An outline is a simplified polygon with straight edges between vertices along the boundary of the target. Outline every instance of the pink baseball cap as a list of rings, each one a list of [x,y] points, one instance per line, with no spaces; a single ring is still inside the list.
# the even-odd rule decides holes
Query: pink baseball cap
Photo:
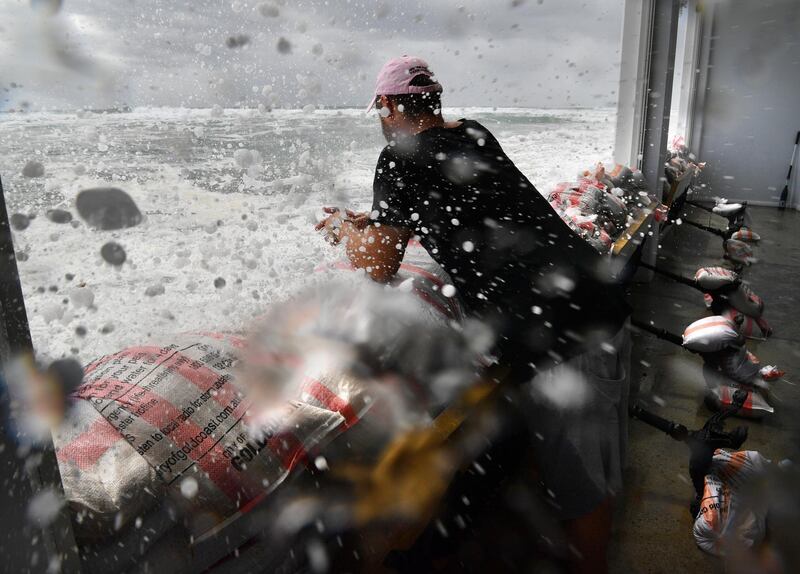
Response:
[[[396,95],[435,92],[442,92],[442,86],[435,79],[426,62],[420,58],[412,57],[404,55],[398,58],[394,58],[385,63],[378,74],[375,91],[366,111],[369,112],[374,106],[376,97],[380,95]],[[420,75],[424,75],[434,80],[433,84],[421,86],[410,85],[411,80]]]

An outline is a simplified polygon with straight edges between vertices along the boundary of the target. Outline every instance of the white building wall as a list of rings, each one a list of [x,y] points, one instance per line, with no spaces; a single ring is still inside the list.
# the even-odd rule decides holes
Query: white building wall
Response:
[[[705,195],[718,195],[737,200],[746,200],[758,205],[776,205],[783,187],[796,132],[800,129],[800,0],[719,0],[713,3],[713,22],[703,32],[710,35],[709,68],[699,73],[707,73],[706,91],[703,105],[694,121],[702,121],[699,138],[692,142],[692,148],[708,166],[701,179],[706,186]],[[797,158],[795,164],[793,205],[797,206],[800,200]]]

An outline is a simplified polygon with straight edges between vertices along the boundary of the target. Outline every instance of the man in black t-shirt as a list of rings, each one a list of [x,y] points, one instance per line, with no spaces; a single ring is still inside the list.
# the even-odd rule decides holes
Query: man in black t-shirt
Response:
[[[388,143],[379,157],[374,178],[372,211],[368,214],[327,208],[328,217],[318,224],[334,242],[345,242],[347,253],[355,267],[365,269],[375,281],[390,281],[399,268],[408,241],[413,235],[449,275],[455,292],[462,300],[469,314],[491,325],[497,338],[496,353],[515,379],[524,384],[542,373],[552,375],[552,367],[562,362],[585,365],[589,362],[610,364],[597,379],[621,396],[625,395],[618,370],[626,371],[613,345],[624,339],[623,325],[629,312],[620,289],[612,280],[604,258],[576,235],[504,153],[496,138],[480,122],[464,119],[447,123],[440,112],[441,87],[423,60],[403,56],[387,63],[381,71],[372,104],[378,109],[383,132]],[[581,519],[588,517],[597,535],[591,540],[573,539],[587,560],[598,560],[597,539],[607,539],[610,518],[608,496],[619,488],[619,470],[609,479],[607,466],[619,466],[619,448],[600,444],[604,429],[578,429],[584,436],[574,436],[574,429],[566,429],[574,420],[545,409],[536,419],[542,423],[539,451],[540,475],[549,491],[561,496],[555,503],[561,517],[572,522],[586,538]],[[606,464],[603,458],[607,450],[614,450],[614,463]],[[596,356],[601,345],[609,346],[608,352]],[[598,391],[605,396],[609,389]]]
[[[473,120],[444,121],[439,108],[441,87],[433,78],[424,60],[405,57],[390,61],[382,70],[375,100],[388,144],[378,159],[373,186],[373,204],[371,214],[347,213],[345,219],[334,209],[317,228],[330,227],[337,240],[347,239],[347,252],[355,267],[365,268],[376,281],[387,281],[397,272],[409,237],[416,236],[434,260],[450,275],[454,288],[469,313],[493,326],[497,335],[497,353],[517,370],[534,372],[592,349],[618,332],[628,312],[619,287],[612,282],[605,259],[572,231],[506,155],[495,137],[481,124]]]

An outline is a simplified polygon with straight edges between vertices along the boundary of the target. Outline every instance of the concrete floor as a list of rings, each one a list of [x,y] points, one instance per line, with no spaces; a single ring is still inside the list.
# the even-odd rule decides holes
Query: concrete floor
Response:
[[[704,553],[696,547],[692,534],[692,519],[687,508],[694,493],[688,478],[688,449],[659,431],[638,421],[630,421],[630,439],[626,475],[626,491],[619,501],[610,561],[612,573],[724,572],[724,566],[721,561]],[[742,425],[749,427],[749,437],[743,448],[757,451],[774,460],[797,456],[800,431],[800,316],[798,307],[800,271],[800,212],[749,206],[754,230],[764,238],[755,249],[759,262],[742,273],[755,292],[765,300],[765,316],[774,328],[774,335],[765,342],[748,341],[748,348],[765,364],[777,365],[787,372],[786,378],[797,385],[775,382],[770,401],[776,412],[764,421],[730,420],[726,428]],[[632,361],[632,384],[638,395],[655,413],[694,429],[700,428],[712,413],[703,404],[703,383],[700,358],[674,345],[645,334],[634,335],[634,351]],[[707,315],[700,292],[657,275],[651,282],[634,284],[630,291],[636,319],[653,322],[678,334],[691,322]],[[662,239],[657,265],[689,277],[701,266],[724,265],[721,238],[685,224],[673,227]],[[708,212],[688,207],[684,218],[708,225],[720,225],[724,221]]]

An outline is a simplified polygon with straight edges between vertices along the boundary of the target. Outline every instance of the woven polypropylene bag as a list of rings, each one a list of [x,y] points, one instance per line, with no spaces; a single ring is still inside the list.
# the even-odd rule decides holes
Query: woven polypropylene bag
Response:
[[[764,301],[752,291],[748,285],[742,283],[734,290],[726,294],[726,298],[731,306],[740,311],[755,318],[759,317],[763,314],[764,308]]]
[[[579,207],[581,214],[590,214],[597,213],[603,202],[605,193],[599,183],[591,184],[585,180],[576,184],[559,184],[556,190],[551,193],[548,199],[551,203],[555,203],[561,209],[565,210],[571,207]]]
[[[759,378],[760,365],[753,355],[744,347],[724,349],[719,353],[717,363],[722,374],[729,379],[737,383],[748,385],[754,384],[760,382],[755,379]]]
[[[599,214],[605,218],[613,227],[612,231],[618,234],[624,230],[627,222],[628,215],[627,206],[623,200],[610,193],[604,193],[602,204],[599,209]]]
[[[702,288],[710,291],[714,291],[721,288],[735,284],[738,279],[738,274],[731,270],[718,266],[716,267],[704,267],[697,270],[694,277],[695,282]]]
[[[739,203],[719,203],[712,208],[713,212],[720,215],[724,217],[728,217],[737,214],[742,210],[744,206]]]
[[[734,393],[738,390],[744,391],[747,395],[744,403],[736,412],[736,417],[758,420],[773,413],[774,410],[759,391],[754,389],[741,389],[740,387],[729,385],[719,385],[706,391],[706,396],[712,409],[717,410],[728,409],[732,408],[734,401]]]
[[[555,210],[566,224],[584,240],[602,254],[608,253],[614,242],[610,234],[604,229],[596,224],[597,216],[582,216],[577,208],[570,208],[564,211],[557,204],[551,204]]]
[[[746,338],[756,338],[767,337],[772,334],[772,329],[769,323],[763,317],[754,317],[746,314],[730,306],[724,309],[720,314],[730,320],[736,325],[739,332]]]
[[[696,321],[688,326],[683,333],[683,346],[692,351],[700,353],[707,353],[720,351],[728,348],[742,346],[743,338],[738,332],[734,323],[722,316],[713,316]]]
[[[750,243],[757,242],[761,239],[760,235],[754,232],[750,229],[746,227],[742,227],[731,235],[731,239],[737,240]]]
[[[268,421],[253,428],[248,417],[250,402],[237,386],[234,368],[241,339],[215,333],[192,333],[173,336],[169,342],[130,348],[98,359],[86,367],[85,382],[73,395],[73,405],[65,422],[53,436],[68,503],[81,519],[77,535],[90,538],[107,535],[111,527],[115,532],[169,495],[190,519],[198,509],[206,516],[198,528],[208,527],[208,514],[223,520],[243,505],[282,482],[310,449],[333,437],[346,421],[342,413],[291,400]],[[185,479],[193,479],[197,492],[191,497],[184,496],[180,486]],[[254,429],[262,438],[252,439]]]
[[[342,438],[362,455],[377,453],[387,437],[378,413],[368,425],[359,424],[376,403],[354,379],[342,373],[304,368],[298,390],[270,420],[249,421],[248,401],[238,384],[239,371],[231,370],[245,341],[229,334],[203,332],[177,335],[159,343],[130,348],[94,361],[86,369],[86,383],[74,394],[72,409],[54,437],[67,500],[75,516],[76,536],[86,551],[83,564],[89,573],[122,570],[124,564],[138,564],[162,547],[176,553],[168,562],[177,569],[177,557],[187,558],[189,538],[230,522],[280,485],[294,469],[308,461],[308,453],[323,447],[341,433],[349,433]],[[464,317],[457,298],[445,294],[451,281],[418,243],[411,241],[395,283],[415,296],[409,312],[438,324]],[[168,440],[174,448],[162,448]],[[164,435],[157,442],[153,433]],[[220,441],[210,446],[210,438]]]
[[[729,239],[724,242],[725,257],[736,263],[743,265],[750,265],[756,262],[755,254],[751,246],[745,242],[734,239]]]
[[[725,554],[730,545],[743,545],[750,547],[762,540],[766,532],[766,505],[752,506],[752,498],[744,496],[742,491],[750,480],[765,472],[769,461],[756,451],[742,451],[732,452],[719,449],[714,454],[710,470],[705,479],[704,491],[693,527],[693,532],[696,543],[703,550],[714,555]]]
[[[198,493],[191,500],[222,520],[247,502],[278,485],[303,458],[304,453],[354,425],[371,405],[356,381],[340,372],[321,372],[317,369],[306,371],[296,397],[289,397],[279,420],[270,421],[264,442],[251,439],[247,398],[239,387],[234,366],[245,343],[240,337],[228,334],[204,332],[175,335],[164,341],[130,348],[95,360],[85,368],[85,383],[75,392],[69,414],[54,438],[68,501],[78,515],[87,518],[79,523],[78,536],[96,539],[118,530],[171,495],[184,506],[191,506],[178,490],[184,476],[191,476],[198,482]],[[464,317],[457,298],[444,295],[450,280],[417,242],[411,242],[395,282],[406,284],[419,304],[408,310],[438,324]]]

